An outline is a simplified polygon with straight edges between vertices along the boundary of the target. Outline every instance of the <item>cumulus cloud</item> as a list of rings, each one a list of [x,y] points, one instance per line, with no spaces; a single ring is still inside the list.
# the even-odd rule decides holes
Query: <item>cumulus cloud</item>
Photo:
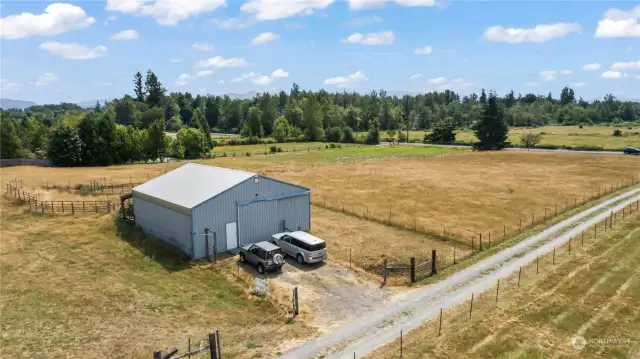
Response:
[[[283,78],[287,78],[289,74],[288,72],[282,69],[276,69],[270,75],[263,75],[254,72],[244,73],[239,77],[235,78],[229,82],[233,84],[242,82],[246,80],[251,80],[252,84],[263,86],[269,85],[277,79]]]
[[[237,18],[217,19],[213,19],[211,22],[221,29],[243,29],[248,27],[252,25],[252,20],[235,17]]]
[[[107,47],[103,46],[89,47],[75,43],[46,42],[39,45],[39,48],[50,52],[55,55],[72,60],[85,60],[97,58],[106,55],[107,51]]]
[[[139,38],[139,34],[137,31],[129,29],[130,30],[125,30],[111,35],[108,40],[117,41],[125,41],[137,39]]]
[[[276,40],[280,36],[271,32],[263,32],[265,33],[261,33],[257,36],[252,39],[251,42],[252,45],[261,45]]]
[[[622,77],[623,76],[621,72],[617,71],[607,71],[603,73],[602,72],[601,77],[604,79],[618,79]]]
[[[560,38],[573,33],[581,34],[582,28],[578,23],[557,23],[548,25],[537,25],[533,28],[505,28],[501,26],[496,26],[488,28],[484,33],[484,37],[487,41],[496,42],[504,42],[510,44],[517,44],[525,42],[531,42],[542,43],[556,38]]]
[[[612,38],[635,37],[640,37],[640,6],[637,6],[627,11],[614,8],[608,10],[599,21],[594,36],[597,38]]]
[[[47,72],[40,76],[39,77],[35,84],[37,86],[44,86],[58,79],[57,75],[55,73]]]
[[[572,83],[571,86],[574,87],[581,87],[586,85],[586,83],[582,82],[578,82],[576,83]]]
[[[169,60],[171,63],[179,63],[181,60],[178,58],[173,58]]]
[[[342,39],[342,42],[354,44],[373,45],[389,45],[395,43],[395,36],[391,30],[386,32],[370,33],[366,34],[356,33],[350,35],[346,38]]]
[[[358,71],[354,73],[345,76],[329,78],[324,80],[324,85],[336,85],[339,87],[347,87],[350,85],[369,80],[362,71]]]
[[[35,36],[51,36],[58,35],[73,30],[77,30],[86,28],[92,25],[95,21],[94,17],[89,17],[81,7],[69,4],[54,3],[46,7],[43,14],[35,14],[26,12],[16,15],[8,16],[4,18],[0,18],[0,38],[9,39],[20,39]]]
[[[307,16],[312,14],[317,10],[324,10],[336,0],[296,0],[292,1],[272,0],[247,0],[240,8],[242,12],[253,14],[257,20],[276,20],[288,18],[296,16]]]
[[[431,84],[438,85],[444,84],[447,81],[445,77],[436,77],[438,78],[433,78],[428,80],[427,82]]]
[[[18,92],[24,85],[19,83],[13,82],[7,79],[0,79],[0,91],[5,92]]]
[[[592,71],[597,70],[601,68],[601,65],[598,63],[590,63],[592,64],[587,64],[582,66],[582,69],[586,71]]]
[[[540,77],[545,81],[552,81],[556,80],[557,75],[557,71],[551,70],[544,70],[539,73]]]
[[[207,43],[193,43],[192,46],[192,48],[198,51],[200,51],[209,52],[214,51],[214,45]]]
[[[383,22],[383,18],[373,15],[375,16],[367,17],[353,18],[349,21],[344,24],[345,26],[350,27],[360,27],[382,22]]]
[[[226,59],[220,56],[216,56],[205,60],[197,61],[193,67],[200,68],[212,67],[216,69],[227,68],[238,68],[245,67],[249,65],[244,58],[230,58]]]
[[[414,80],[422,76],[422,74],[415,74],[409,77],[410,80]]]
[[[416,48],[414,51],[415,54],[422,54],[426,55],[431,54],[433,50],[431,46],[425,46],[427,47],[420,48]]]
[[[263,76],[258,76],[253,79],[252,78],[252,83],[258,85],[264,86],[269,84],[273,82],[274,79],[268,76]]]
[[[218,82],[219,85],[224,85],[225,83],[225,81],[223,80],[221,80],[219,81]]]
[[[175,26],[180,22],[190,17],[194,17],[204,13],[210,13],[221,7],[226,6],[226,0],[144,0],[107,0],[105,9],[109,11],[116,11],[128,14],[133,14],[141,16],[149,16],[155,19],[158,24],[168,26]]]
[[[287,78],[289,74],[288,72],[287,72],[282,69],[278,69],[274,71],[273,71],[271,75],[271,77],[276,78]]]
[[[389,3],[394,3],[400,6],[409,7],[430,7],[436,4],[436,0],[347,0],[349,3],[349,8],[352,10],[357,10],[374,9],[383,7]]]
[[[230,81],[231,84],[239,83],[245,80],[251,79],[259,75],[253,72],[248,72],[250,73],[244,73],[239,77],[235,78]]]
[[[562,73],[564,75],[569,75],[573,73],[573,71],[571,70],[563,70]]]
[[[612,65],[611,70],[615,71],[619,71],[630,70],[640,69],[640,59],[639,61],[623,62],[617,62]]]

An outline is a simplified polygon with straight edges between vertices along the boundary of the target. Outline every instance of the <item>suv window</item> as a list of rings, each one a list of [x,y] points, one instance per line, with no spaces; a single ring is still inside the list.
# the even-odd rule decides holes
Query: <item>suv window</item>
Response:
[[[283,236],[281,240],[287,243],[291,243],[291,237],[287,236]]]
[[[310,248],[307,250],[312,251],[316,251],[321,250],[326,248],[326,243],[324,242],[320,242],[322,243],[319,243],[311,245],[306,245]]]
[[[291,244],[295,246],[308,251],[308,245],[305,243],[295,238],[291,238]]]
[[[256,254],[258,257],[262,259],[266,259],[266,253],[267,253],[264,249],[260,248],[257,248],[258,250]]]

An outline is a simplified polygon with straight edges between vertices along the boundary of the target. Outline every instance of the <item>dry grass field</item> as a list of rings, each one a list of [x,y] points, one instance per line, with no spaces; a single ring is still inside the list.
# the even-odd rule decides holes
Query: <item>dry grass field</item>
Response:
[[[550,254],[540,259],[540,271],[537,275],[535,263],[527,267],[523,267],[519,287],[517,273],[500,282],[499,299],[495,300],[495,288],[484,293],[476,293],[470,318],[470,301],[443,313],[441,336],[438,336],[439,318],[425,323],[419,328],[404,335],[403,358],[519,358],[523,359],[554,358],[637,358],[640,354],[640,275],[637,264],[640,259],[640,219],[636,215],[613,230],[599,233],[597,240],[590,238],[584,240],[584,247],[575,242],[571,253],[564,247],[558,249],[554,264]],[[372,359],[384,359],[398,357],[400,352],[400,340],[395,340],[365,357]],[[571,340],[577,334],[584,339],[584,349],[574,347]]]
[[[189,336],[197,346],[209,331],[220,330],[223,349],[227,358],[273,357],[282,343],[311,335],[315,331],[299,322],[288,324],[285,309],[249,294],[249,285],[240,284],[226,272],[208,265],[188,262],[171,250],[145,238],[140,232],[129,226],[117,226],[113,215],[56,216],[25,213],[24,208],[1,199],[2,233],[0,252],[1,285],[0,302],[2,335],[0,339],[0,358],[33,358],[54,357],[77,358],[112,358],[114,353],[123,358],[151,358],[153,350],[177,347],[184,352]]]
[[[633,156],[601,156],[574,154],[497,152],[493,153],[470,153],[465,155],[324,166],[300,171],[278,173],[278,178],[312,188],[312,200],[323,206],[326,196],[327,206],[341,210],[343,202],[347,211],[387,223],[391,211],[391,222],[411,229],[415,226],[440,234],[445,233],[467,240],[481,231],[486,237],[490,231],[494,239],[502,238],[505,225],[507,233],[518,231],[520,218],[524,226],[530,223],[534,212],[537,221],[543,218],[546,207],[549,217],[555,214],[555,203],[560,213],[567,204],[571,207],[575,201],[579,202],[595,194],[606,185],[610,186],[624,181],[628,184],[634,176],[640,175],[640,159]]]

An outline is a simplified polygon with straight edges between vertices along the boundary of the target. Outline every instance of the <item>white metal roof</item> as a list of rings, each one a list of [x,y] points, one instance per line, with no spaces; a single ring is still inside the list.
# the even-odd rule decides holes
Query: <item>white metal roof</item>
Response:
[[[132,191],[134,195],[141,195],[141,197],[149,197],[171,205],[180,207],[188,210],[205,201],[250,178],[257,175],[253,173],[218,167],[202,165],[193,163],[189,163],[136,187]]]

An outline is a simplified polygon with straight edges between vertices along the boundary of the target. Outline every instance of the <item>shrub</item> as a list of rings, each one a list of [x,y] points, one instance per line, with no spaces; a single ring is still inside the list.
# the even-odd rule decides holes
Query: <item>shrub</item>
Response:
[[[283,151],[282,147],[277,147],[277,152],[283,152]]]
[[[455,126],[452,121],[446,121],[446,120],[436,124],[436,125],[431,133],[424,135],[424,142],[429,143],[450,144],[455,142]]]
[[[345,126],[342,131],[343,131],[343,135],[341,141],[341,142],[346,143],[354,143],[355,141],[353,131],[350,127],[346,126]]]
[[[613,136],[620,137],[622,136],[622,131],[619,129],[615,129],[613,132]]]
[[[407,136],[405,131],[399,130],[398,133],[398,142],[407,142]]]
[[[583,125],[581,124],[578,126],[581,130],[583,127]]]
[[[270,146],[270,153],[276,153],[278,148],[275,146]]]
[[[341,128],[336,126],[329,128],[326,133],[327,141],[332,142],[339,142],[343,136],[343,132]]]
[[[251,156],[251,152],[249,151],[247,152],[246,153],[247,158],[248,157]]]
[[[331,143],[329,147],[332,149],[335,149],[336,148],[336,144],[335,143]]]

